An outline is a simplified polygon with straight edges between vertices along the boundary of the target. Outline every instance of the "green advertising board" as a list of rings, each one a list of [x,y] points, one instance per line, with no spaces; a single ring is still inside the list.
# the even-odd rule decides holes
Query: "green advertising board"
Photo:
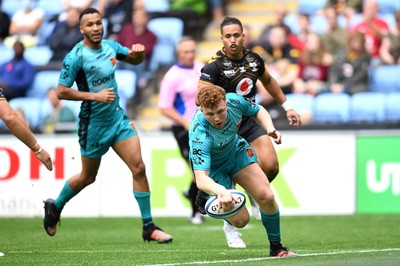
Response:
[[[356,209],[358,214],[388,214],[392,213],[400,214],[400,136],[358,136],[356,142],[356,163],[357,167],[356,202]]]

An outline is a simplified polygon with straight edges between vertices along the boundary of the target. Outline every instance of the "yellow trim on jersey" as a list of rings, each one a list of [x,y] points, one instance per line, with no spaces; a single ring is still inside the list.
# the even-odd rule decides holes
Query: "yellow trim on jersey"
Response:
[[[214,84],[207,81],[199,80],[199,83],[201,83],[209,85],[214,85]]]

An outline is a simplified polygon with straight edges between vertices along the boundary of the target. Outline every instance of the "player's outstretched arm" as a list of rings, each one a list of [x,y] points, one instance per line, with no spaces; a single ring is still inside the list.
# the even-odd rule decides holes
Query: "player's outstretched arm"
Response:
[[[123,61],[130,64],[136,65],[142,63],[144,59],[145,53],[145,49],[144,45],[140,44],[133,44],[127,56]]]
[[[280,132],[276,130],[271,117],[267,110],[262,106],[258,106],[260,107],[260,109],[255,118],[260,125],[266,130],[268,135],[274,139],[275,143],[280,144],[281,144],[282,140],[282,138]]]
[[[45,165],[47,169],[51,171],[53,168],[52,164],[52,160],[50,156],[38,143],[35,137],[27,125],[23,118],[14,111],[6,100],[0,100],[0,117],[4,122],[11,132],[14,135],[35,153],[36,158],[40,161]]]
[[[286,112],[287,119],[290,125],[292,125],[298,127],[301,125],[301,119],[300,115],[296,112],[287,100],[286,97],[283,92],[279,85],[276,81],[270,74],[266,69],[265,71],[261,77],[259,78],[261,82],[264,87],[268,92],[278,103],[282,105]]]
[[[198,189],[210,195],[217,195],[219,203],[219,206],[223,206],[224,209],[229,210],[233,208],[236,201],[236,199],[228,192],[226,188],[219,184],[218,184],[208,176],[208,171],[202,170],[194,170],[194,171],[196,182]]]

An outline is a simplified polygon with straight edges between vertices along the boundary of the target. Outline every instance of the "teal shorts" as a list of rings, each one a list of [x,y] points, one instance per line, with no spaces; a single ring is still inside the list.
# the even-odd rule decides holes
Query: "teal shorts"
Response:
[[[125,114],[122,112],[120,113],[123,114],[118,116],[113,124],[108,126],[94,126],[89,124],[87,128],[87,133],[83,136],[87,139],[83,140],[81,135],[79,141],[81,144],[81,150],[81,154],[89,158],[101,158],[108,150],[113,144],[131,137],[137,135],[137,132],[133,124]],[[82,144],[85,143],[85,148]]]
[[[217,183],[223,186],[228,189],[234,188],[234,183],[232,178],[241,170],[247,166],[252,163],[258,163],[257,155],[253,147],[243,138],[239,138],[236,144],[236,148],[234,152],[228,156],[225,156],[226,160],[214,160],[211,165],[209,176]]]

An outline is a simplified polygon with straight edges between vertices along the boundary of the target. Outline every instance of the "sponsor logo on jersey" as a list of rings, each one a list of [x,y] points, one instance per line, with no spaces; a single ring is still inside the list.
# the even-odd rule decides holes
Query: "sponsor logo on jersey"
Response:
[[[244,78],[237,84],[236,89],[236,93],[239,95],[245,95],[249,94],[254,86],[254,85],[253,81],[249,78]]]
[[[229,78],[234,76],[236,73],[236,71],[234,70],[227,70],[223,71],[224,75]]]

